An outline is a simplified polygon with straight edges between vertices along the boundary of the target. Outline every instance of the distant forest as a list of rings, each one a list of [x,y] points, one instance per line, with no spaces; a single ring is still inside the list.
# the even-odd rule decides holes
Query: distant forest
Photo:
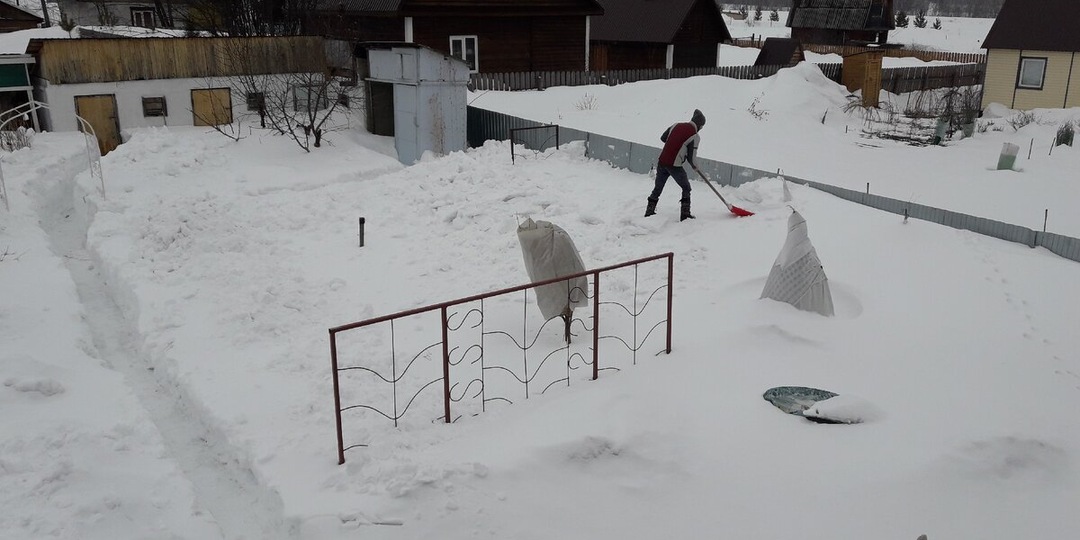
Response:
[[[904,11],[912,17],[923,10],[927,16],[954,17],[995,18],[1004,0],[894,0],[894,11]],[[743,6],[750,14],[759,6],[764,10],[778,9],[787,10],[792,6],[792,0],[762,0],[755,3],[729,2],[716,2],[725,9],[738,9]]]

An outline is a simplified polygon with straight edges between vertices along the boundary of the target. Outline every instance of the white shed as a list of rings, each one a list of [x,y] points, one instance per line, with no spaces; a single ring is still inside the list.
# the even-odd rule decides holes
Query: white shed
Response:
[[[399,161],[407,165],[417,162],[426,151],[442,154],[464,150],[467,146],[466,130],[467,86],[470,74],[468,65],[463,61],[418,44],[396,43],[365,43],[360,46],[367,50],[368,70],[367,84],[368,128],[374,134],[394,136]]]

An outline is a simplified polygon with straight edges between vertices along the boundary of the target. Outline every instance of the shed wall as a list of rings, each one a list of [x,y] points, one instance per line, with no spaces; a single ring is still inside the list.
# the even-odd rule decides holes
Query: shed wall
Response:
[[[1070,52],[991,49],[988,55],[986,80],[983,101],[984,107],[990,103],[997,102],[1014,109],[1027,110],[1038,108],[1059,108],[1080,106],[1080,77],[1078,73],[1077,59],[1080,54]],[[1035,89],[1017,88],[1017,81],[1021,57],[1047,58],[1047,64],[1043,88],[1039,90]]]
[[[117,112],[121,130],[142,127],[179,126],[194,126],[191,96],[191,90],[213,87],[229,87],[227,79],[193,79],[158,80],[60,85],[46,85],[42,87],[44,98],[49,105],[44,128],[53,131],[79,131],[75,107],[75,96],[112,94],[116,96]],[[142,97],[165,97],[168,116],[164,117],[143,117]],[[233,119],[246,114],[246,96],[233,96]]]
[[[1043,88],[1039,90],[1017,88],[1015,104],[1013,108],[1025,110],[1036,108],[1063,108],[1065,101],[1065,95],[1069,80],[1069,66],[1072,54],[1068,53],[1045,51],[1021,51],[1023,57],[1047,57],[1047,64]]]
[[[326,55],[321,37],[300,36],[295,37],[217,38],[164,38],[43,40],[38,55],[38,76],[54,84],[67,84],[226,76],[241,74],[258,74],[324,71],[326,64]]]
[[[1018,50],[992,49],[988,51],[982,106],[984,110],[990,103],[998,103],[1008,107],[1012,106],[1020,55]]]

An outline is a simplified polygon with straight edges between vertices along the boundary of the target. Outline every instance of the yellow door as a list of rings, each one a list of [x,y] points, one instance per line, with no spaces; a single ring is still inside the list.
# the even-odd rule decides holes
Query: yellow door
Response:
[[[115,95],[75,96],[76,114],[86,120],[93,129],[97,138],[101,155],[105,155],[121,143]],[[80,131],[84,131],[80,122],[79,127]]]
[[[230,124],[233,120],[232,114],[231,91],[227,88],[215,88],[211,89],[192,89],[192,108],[195,126],[208,126]]]

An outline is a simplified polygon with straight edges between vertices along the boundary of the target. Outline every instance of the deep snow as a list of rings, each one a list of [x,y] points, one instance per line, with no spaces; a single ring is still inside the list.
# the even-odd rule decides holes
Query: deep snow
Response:
[[[0,538],[518,538],[864,538],[893,539],[1069,537],[1078,527],[1080,436],[1080,337],[1076,336],[1080,266],[1044,251],[875,211],[812,190],[771,176],[723,192],[758,215],[736,219],[699,181],[694,183],[694,220],[678,222],[675,185],[664,191],[657,217],[641,217],[652,179],[584,158],[581,144],[510,158],[506,142],[401,167],[388,140],[354,131],[331,134],[330,145],[307,155],[286,139],[255,131],[237,143],[198,127],[133,130],[128,141],[103,159],[105,193],[86,170],[83,142],[78,134],[40,134],[32,147],[0,157],[12,209],[0,213],[0,486]],[[675,254],[673,351],[663,356],[657,334],[647,339],[633,365],[606,343],[602,363],[622,367],[590,383],[582,371],[571,375],[571,384],[444,425],[430,421],[442,404],[426,394],[398,429],[371,414],[347,417],[348,440],[371,445],[350,450],[345,466],[337,466],[327,327],[527,282],[515,229],[524,216],[552,221],[571,234],[588,269],[669,251]],[[1051,223],[1076,236],[1080,222],[1069,222],[1076,149],[1022,161],[1023,172],[990,171],[1000,144],[1029,136],[1048,141],[1053,124],[986,132],[936,149],[859,137],[860,118],[839,113],[845,93],[799,68],[760,82],[713,78],[469,97],[476,104],[651,143],[667,125],[699,107],[710,117],[703,134],[705,156],[856,187],[873,170],[873,191],[1031,225],[1026,213],[1054,204]],[[787,230],[789,205],[800,212],[830,280],[837,316],[824,317],[758,298]],[[779,411],[760,398],[765,389],[785,384],[837,391],[867,417],[858,425],[820,425]],[[491,325],[538,328],[543,321],[533,304],[492,304]],[[410,356],[433,341],[429,317],[398,324],[397,353]],[[350,363],[388,350],[379,335],[350,342],[371,348],[343,350]],[[383,397],[386,390],[350,377],[343,392],[349,400]],[[605,276],[611,295],[632,294],[634,275]],[[561,329],[546,326],[536,339],[543,346],[559,346]],[[597,93],[599,109],[576,110],[583,92]],[[761,122],[746,110],[756,97],[769,115]],[[358,247],[357,217],[366,217],[365,247]]]

